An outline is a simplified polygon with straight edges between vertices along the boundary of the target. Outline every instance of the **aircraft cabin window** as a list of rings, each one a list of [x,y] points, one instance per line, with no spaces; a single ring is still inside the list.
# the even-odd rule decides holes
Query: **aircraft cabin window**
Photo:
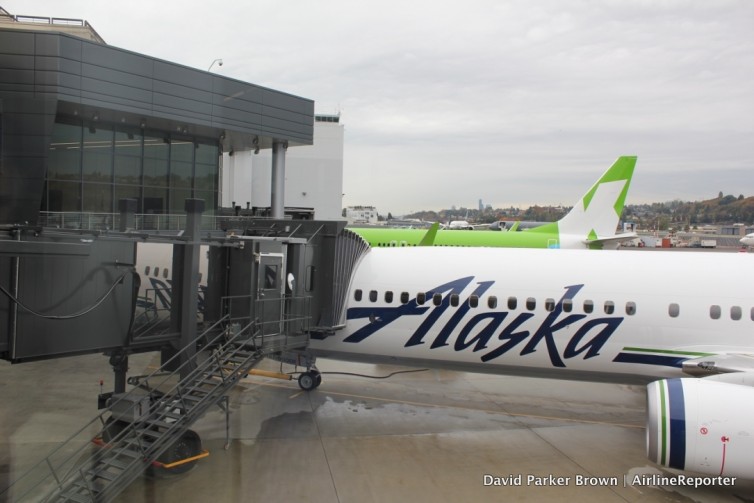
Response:
[[[369,300],[372,302],[376,302],[378,298],[378,292],[375,290],[370,290],[369,295]]]
[[[488,299],[487,303],[489,308],[494,310],[497,306],[497,297],[495,296],[489,296]],[[752,310],[752,315],[754,318],[754,307]]]
[[[719,305],[711,305],[710,308],[710,317],[713,319],[719,319],[721,315],[721,309]]]
[[[459,295],[457,294],[451,294],[450,298],[450,302],[451,306],[456,307],[459,305]]]
[[[403,304],[407,304],[409,301],[409,293],[407,292],[402,292],[400,298],[401,303]]]
[[[583,304],[583,308],[584,312],[588,314],[593,312],[594,304],[592,300],[585,300]]]
[[[314,287],[314,281],[316,268],[313,266],[308,266],[306,271],[305,290],[309,292],[313,291]]]
[[[264,275],[262,280],[264,286],[262,287],[266,290],[278,289],[278,265],[265,265],[263,273]]]
[[[392,303],[393,301],[393,292],[391,291],[387,291],[385,292],[385,296],[384,298],[386,303]]]
[[[547,298],[546,300],[545,298],[545,310],[549,312],[551,312],[555,310],[555,300],[551,298]]]
[[[358,302],[362,300],[362,297],[363,293],[361,289],[356,289],[354,292],[354,300]]]
[[[145,270],[144,274],[147,276],[148,276],[150,272],[150,268],[151,269],[149,265],[148,264],[145,268]]]
[[[515,310],[517,306],[517,298],[512,296],[508,298],[507,305],[509,310]]]
[[[611,301],[606,301],[604,304],[604,312],[609,315],[614,313],[615,307],[613,302]]]
[[[155,277],[159,277],[159,273],[160,269],[159,267],[155,267],[154,270],[154,275]]]
[[[435,306],[440,306],[442,302],[442,294],[440,293],[435,293],[432,298],[432,301]]]
[[[533,297],[529,297],[526,301],[526,306],[527,310],[532,311],[536,308],[536,301]]]
[[[630,301],[626,303],[626,314],[629,315],[634,315],[636,312],[636,306],[635,302]]]
[[[675,303],[671,303],[669,306],[668,310],[670,317],[674,318],[679,316],[680,309],[679,304]]]
[[[417,293],[416,300],[418,305],[422,305],[425,304],[426,300],[426,293],[422,292],[418,292],[420,293]]]
[[[563,312],[571,312],[573,308],[573,303],[572,299],[564,299],[562,303],[562,308]]]
[[[732,320],[737,321],[741,319],[742,317],[742,311],[740,306],[732,306],[730,310],[730,315]]]
[[[478,307],[478,305],[479,299],[477,295],[471,295],[469,298],[469,307],[474,308]]]
[[[163,271],[163,278],[167,279],[169,274],[169,272],[168,268],[164,268]]]
[[[752,307],[750,311],[750,317],[753,322],[754,320],[754,307]]]

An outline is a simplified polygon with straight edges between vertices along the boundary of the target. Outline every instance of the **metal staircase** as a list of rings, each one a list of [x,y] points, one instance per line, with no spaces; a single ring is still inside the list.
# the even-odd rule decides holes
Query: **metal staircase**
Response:
[[[108,412],[103,412],[11,486],[14,494],[0,494],[16,501],[26,500],[64,502],[89,502],[110,501],[166,452],[169,458],[182,458],[175,465],[190,463],[202,454],[198,436],[187,429],[214,405],[267,354],[281,349],[281,337],[258,337],[255,333],[258,327],[252,322],[243,327],[234,326],[234,330],[220,328],[227,325],[227,316],[202,333],[197,339],[205,349],[188,360],[184,349],[155,372],[138,380],[139,386],[127,393],[113,398]],[[284,336],[285,348],[304,347],[308,342],[308,335]],[[182,360],[186,361],[173,372],[168,373],[163,370]],[[91,442],[91,432],[98,423],[100,430],[95,436],[98,446]]]

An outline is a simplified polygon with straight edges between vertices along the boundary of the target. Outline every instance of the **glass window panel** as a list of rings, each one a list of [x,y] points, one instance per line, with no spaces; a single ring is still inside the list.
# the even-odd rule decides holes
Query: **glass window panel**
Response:
[[[497,306],[497,297],[495,296],[492,296],[488,297],[488,307],[491,309],[495,309]]]
[[[123,155],[141,157],[142,155],[142,142],[143,136],[139,133],[133,132],[115,131],[115,156]]]
[[[193,175],[192,166],[191,162],[185,162],[171,161],[170,184],[171,188],[191,188]]]
[[[176,140],[172,140],[170,144],[170,156],[171,162],[184,162],[193,163],[194,147],[194,143],[189,141]]]
[[[194,186],[196,189],[207,190],[215,190],[217,185],[218,171],[218,165],[212,165],[202,164],[196,163]]]
[[[360,289],[356,289],[354,293],[354,300],[357,301],[361,301],[362,299],[362,290]]]
[[[48,159],[48,170],[47,177],[50,179],[71,180],[80,180],[81,172],[81,139],[82,129],[80,125],[73,125],[69,124],[55,123],[51,140]]]
[[[111,183],[112,179],[113,145],[113,133],[112,129],[84,127],[83,134],[83,150],[82,173],[83,180],[87,181],[107,183]]]
[[[112,185],[106,184],[83,183],[83,212],[108,213],[112,213]]]
[[[149,158],[145,156],[143,161],[144,165],[144,186],[163,187],[167,187],[168,164],[166,159],[161,159]]]
[[[167,160],[170,148],[170,144],[162,137],[146,136],[144,138],[144,157],[154,159]]]
[[[124,155],[116,155],[114,169],[114,182],[116,183],[137,185],[141,184],[141,159],[142,158]]]
[[[185,201],[187,198],[191,198],[191,189],[175,189],[170,191],[170,212],[174,214],[179,214],[185,212]]]
[[[63,212],[77,212],[81,211],[80,187],[82,185],[78,182],[48,181],[47,205],[48,211]]]
[[[201,164],[217,165],[219,161],[219,156],[218,147],[215,145],[210,145],[200,143],[196,145],[195,153],[196,159],[196,164],[203,163]]]

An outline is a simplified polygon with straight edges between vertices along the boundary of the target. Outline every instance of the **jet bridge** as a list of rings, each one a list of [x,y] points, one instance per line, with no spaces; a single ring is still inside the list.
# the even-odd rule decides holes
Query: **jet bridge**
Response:
[[[205,455],[199,436],[188,428],[213,406],[222,406],[228,414],[227,392],[265,356],[307,367],[298,382],[304,390],[316,387],[321,381],[306,352],[311,333],[329,334],[345,326],[347,294],[353,270],[370,247],[361,237],[345,229],[345,222],[230,217],[219,220],[214,230],[198,229],[202,206],[190,200],[184,231],[160,235],[131,231],[122,223],[119,231],[104,234],[43,229],[12,229],[0,245],[5,263],[3,283],[12,285],[1,312],[9,328],[0,347],[2,357],[16,362],[90,352],[103,352],[110,357],[116,376],[114,390],[99,396],[103,412],[8,488],[0,488],[0,497],[38,499],[43,494],[45,501],[103,501],[112,498],[148,467],[175,472],[184,471]],[[162,319],[163,330],[135,335],[133,320],[138,316],[137,304],[140,279],[136,266],[138,242],[167,242],[173,246],[169,316]],[[161,350],[162,368],[148,376],[125,376],[130,353]],[[201,317],[196,316],[202,246],[208,246],[206,287]],[[60,315],[61,306],[77,315],[73,320]],[[121,222],[134,222],[125,204]],[[61,297],[76,300],[73,304],[61,304]],[[38,323],[30,321],[40,315],[48,316]],[[35,292],[39,289],[50,292],[47,297]],[[100,432],[90,439],[93,428]],[[70,277],[79,279],[70,286]],[[126,379],[132,388],[126,392]]]

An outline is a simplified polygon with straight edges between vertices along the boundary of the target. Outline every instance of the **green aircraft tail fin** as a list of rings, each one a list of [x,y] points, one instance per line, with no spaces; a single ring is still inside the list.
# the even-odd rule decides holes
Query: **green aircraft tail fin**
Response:
[[[427,232],[420,241],[417,246],[433,246],[437,232],[439,228],[439,222],[434,222],[430,227]]]

